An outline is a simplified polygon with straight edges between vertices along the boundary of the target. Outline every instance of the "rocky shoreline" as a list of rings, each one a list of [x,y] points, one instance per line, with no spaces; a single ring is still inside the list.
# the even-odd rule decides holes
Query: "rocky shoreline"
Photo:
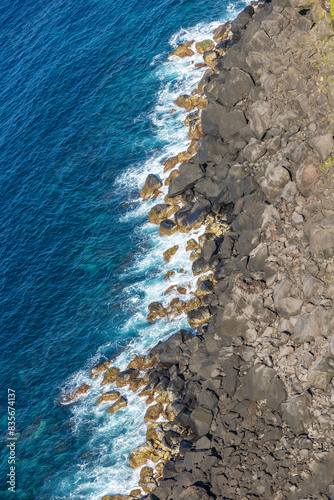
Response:
[[[187,248],[193,261],[193,274],[199,278],[194,297],[186,302],[182,300],[182,286],[167,308],[157,302],[150,304],[148,320],[152,322],[186,313],[193,332],[181,330],[153,348],[148,355],[136,357],[123,372],[106,362],[92,368],[92,378],[104,372],[103,385],[115,382],[119,388],[128,385],[150,404],[144,419],[148,424],[146,441],[130,453],[130,466],[141,467],[139,487],[128,495],[106,496],[102,499],[127,500],[132,498],[209,500],[214,499],[334,499],[334,335],[334,281],[334,162],[334,31],[330,4],[321,0],[274,0],[247,7],[235,20],[217,29],[211,41],[181,44],[171,56],[192,57],[194,49],[201,53],[208,70],[192,95],[180,96],[174,103],[192,112],[185,121],[191,142],[188,150],[166,160],[168,195],[150,210],[149,221],[158,225],[161,237],[206,226],[198,241],[190,238]],[[161,172],[148,176],[141,193],[143,199],[161,196]],[[101,395],[99,402],[114,401],[108,412],[113,413],[128,403],[118,390]],[[163,255],[168,262],[179,249],[175,245]],[[68,398],[73,398],[89,389],[87,384]]]

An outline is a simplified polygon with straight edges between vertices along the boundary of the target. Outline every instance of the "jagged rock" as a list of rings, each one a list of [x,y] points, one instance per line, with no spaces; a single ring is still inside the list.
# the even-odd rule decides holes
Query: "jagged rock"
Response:
[[[101,395],[98,400],[98,404],[101,404],[102,402],[109,401],[113,401],[118,399],[121,395],[121,393],[117,391],[110,391]]]
[[[149,221],[152,223],[159,225],[161,221],[167,219],[173,215],[179,208],[178,206],[173,206],[162,204],[156,204],[150,211],[148,217]]]
[[[179,163],[178,156],[177,154],[176,156],[168,158],[168,159],[163,162],[164,168],[164,172],[166,172],[172,169]]]
[[[159,235],[162,236],[169,236],[173,234],[177,231],[178,228],[177,223],[170,219],[166,219],[161,222],[159,228]]]
[[[209,39],[207,39],[200,42],[197,42],[195,45],[196,50],[199,54],[203,54],[207,51],[213,50],[215,47],[215,45],[213,41]]]
[[[251,162],[255,162],[263,156],[266,152],[266,147],[263,142],[261,142],[255,139],[256,138],[251,138],[248,145],[242,150],[241,154],[242,158],[246,160]]]
[[[156,319],[160,317],[161,318],[165,316],[167,312],[167,310],[163,307],[161,303],[157,302],[152,302],[154,303],[149,304],[148,308],[149,310],[149,314],[147,318],[149,322],[153,323]]]
[[[132,496],[122,495],[103,495],[105,496],[101,497],[101,500],[133,500],[133,498]]]
[[[281,404],[281,408],[282,416],[283,420],[287,423],[295,434],[301,434],[308,430],[307,429],[311,421],[311,417],[309,411],[310,401],[311,403],[309,394],[306,391],[300,394],[297,394],[291,397],[286,401]]]
[[[108,409],[108,413],[113,414],[122,408],[127,406],[127,400],[122,396]]]
[[[163,256],[166,262],[169,262],[171,258],[177,251],[179,247],[180,246],[176,245],[167,250],[163,253]]]
[[[168,59],[172,57],[172,56],[176,56],[182,58],[194,55],[195,53],[190,47],[194,42],[194,40],[191,40],[191,41],[180,44],[174,51],[169,54]]]
[[[199,298],[195,297],[197,298],[193,298],[188,301],[185,306],[185,312],[188,312],[198,308],[201,306],[201,302]]]
[[[231,107],[241,100],[246,98],[254,86],[253,81],[249,74],[245,72],[238,68],[232,68],[227,77],[225,83],[221,88],[220,93],[219,91],[218,101],[225,106]]]
[[[108,383],[112,383],[116,381],[117,375],[118,375],[120,371],[119,369],[115,367],[111,367],[105,372],[104,377],[101,384],[102,386]]]
[[[191,111],[197,107],[198,108],[203,108],[207,105],[207,101],[205,97],[191,96],[187,94],[186,94],[179,96],[174,102],[174,104],[185,109],[189,111]]]
[[[107,362],[102,362],[98,364],[91,369],[91,378],[95,378],[109,367],[111,363],[110,361],[105,361]]]
[[[274,410],[278,409],[280,404],[286,399],[286,393],[283,382],[278,378],[274,369],[260,363],[258,363],[253,366],[242,380],[243,395],[252,401],[257,401],[266,400],[268,406]]]
[[[217,57],[219,57],[219,53],[215,50],[208,50],[210,51],[206,51],[203,55],[204,62],[209,66],[213,68],[214,66],[214,62]]]
[[[212,420],[213,416],[212,411],[204,407],[199,406],[193,410],[190,416],[190,426],[192,430],[196,435],[203,436],[208,434]]]
[[[326,161],[334,150],[334,146],[333,135],[330,133],[320,136],[313,137],[310,141],[310,145],[314,148],[321,158],[322,161]]]
[[[228,142],[232,139],[232,137],[238,133],[246,124],[246,119],[243,111],[239,110],[235,110],[225,114],[225,121],[220,121],[219,126],[219,134],[221,138]]]
[[[129,461],[130,459],[130,467],[135,468],[141,467],[146,464],[151,457],[152,454],[154,450],[152,443],[148,441],[137,447],[132,450],[131,449]]]
[[[206,280],[205,280],[201,282],[195,292],[196,297],[197,297],[201,298],[210,293],[213,291],[213,285],[210,281]]]
[[[209,262],[205,259],[202,257],[200,257],[193,262],[192,269],[193,275],[196,276],[203,273],[208,271],[210,269]]]
[[[309,160],[306,164],[301,166],[298,170],[296,174],[296,183],[298,188],[302,195],[307,195],[315,184],[319,181],[321,174],[320,170],[319,165],[315,164],[315,161]]]
[[[328,353],[324,353],[319,357],[311,367],[308,372],[308,381],[310,385],[319,389],[325,389],[334,376],[334,358]]]
[[[262,101],[258,101],[253,104],[250,108],[249,113],[249,123],[250,129],[254,135],[258,139],[262,139],[266,131],[270,128],[272,121],[272,111],[269,103]]]
[[[132,368],[136,369],[140,371],[146,370],[148,369],[156,366],[158,362],[158,358],[155,356],[150,355],[146,356],[137,356],[128,364],[127,369],[131,369]]]
[[[327,310],[319,306],[314,309],[311,313],[304,312],[299,315],[296,322],[294,326],[293,337],[295,341],[301,344],[305,342],[309,342],[322,335],[326,337],[329,332],[331,325],[329,316]]]
[[[77,389],[72,393],[67,395],[65,399],[67,400],[65,401],[71,401],[81,395],[87,393],[90,387],[88,384],[84,383]]]
[[[204,176],[204,172],[200,166],[194,163],[186,162],[179,167],[180,174],[177,178],[173,180],[169,187],[168,193],[168,197],[172,198],[181,194],[193,187],[196,182]]]
[[[333,258],[334,254],[334,216],[316,221],[310,225],[308,233],[310,242],[310,248],[312,255],[315,260],[321,261]]]
[[[192,328],[196,328],[202,324],[210,322],[209,321],[211,316],[210,311],[208,307],[200,307],[196,309],[189,311],[187,315],[189,324]]]
[[[279,164],[277,165],[272,162],[268,164],[265,174],[265,179],[262,181],[261,186],[265,194],[267,200],[272,204],[278,196],[281,195],[284,187],[290,180],[290,173],[288,169],[284,166]]]
[[[146,412],[144,417],[144,421],[147,423],[149,422],[153,423],[158,419],[160,415],[163,410],[163,406],[159,403],[149,407]]]
[[[230,39],[232,36],[231,25],[231,21],[227,21],[224,25],[221,25],[213,31],[213,38],[216,43],[222,42],[223,40]]]
[[[131,368],[124,371],[122,371],[117,375],[116,382],[117,387],[123,387],[129,384],[130,380],[134,379],[139,377],[139,371],[133,368]]]
[[[129,388],[134,392],[136,392],[144,383],[143,379],[141,378],[134,378],[136,379],[131,379],[129,382]]]
[[[141,197],[145,200],[146,200],[153,196],[156,191],[162,186],[162,184],[161,180],[157,176],[153,174],[149,174],[146,179],[144,186],[140,194]]]

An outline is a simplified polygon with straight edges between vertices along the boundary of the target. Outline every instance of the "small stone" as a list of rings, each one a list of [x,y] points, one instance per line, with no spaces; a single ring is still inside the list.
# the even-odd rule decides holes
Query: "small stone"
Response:
[[[179,247],[180,246],[176,245],[167,250],[163,253],[163,256],[166,262],[169,262],[171,258],[177,251]]]

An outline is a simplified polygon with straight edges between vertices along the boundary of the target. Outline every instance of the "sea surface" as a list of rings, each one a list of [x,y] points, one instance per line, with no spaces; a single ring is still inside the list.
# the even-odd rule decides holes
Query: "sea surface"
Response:
[[[128,462],[129,451],[146,439],[143,418],[147,405],[135,394],[125,390],[130,405],[113,416],[107,413],[108,403],[97,405],[102,375],[90,382],[90,370],[97,362],[113,359],[113,364],[124,369],[135,353],[143,354],[159,340],[188,325],[184,317],[172,322],[162,319],[151,326],[146,319],[148,304],[156,299],[166,303],[177,295],[164,296],[164,290],[171,284],[194,285],[190,261],[183,258],[186,241],[192,236],[176,234],[169,238],[158,238],[158,227],[147,222],[147,212],[158,200],[142,202],[138,196],[148,173],[161,173],[163,160],[187,148],[187,129],[182,125],[187,112],[180,110],[172,114],[173,102],[179,94],[192,91],[205,69],[194,70],[201,56],[167,61],[167,55],[181,42],[206,38],[221,23],[235,16],[248,2],[233,0],[75,0],[2,0],[0,7],[0,157],[1,161],[0,178],[0,262],[1,484],[1,498],[36,499],[98,499],[105,494],[127,493],[138,484],[139,472],[130,468]],[[16,391],[16,495],[7,490],[6,477],[8,471],[7,388]],[[90,390],[73,405],[59,406],[65,395],[84,382],[91,384]],[[176,244],[181,248],[168,264],[163,260],[162,252]],[[179,271],[168,283],[162,279],[167,270]]]

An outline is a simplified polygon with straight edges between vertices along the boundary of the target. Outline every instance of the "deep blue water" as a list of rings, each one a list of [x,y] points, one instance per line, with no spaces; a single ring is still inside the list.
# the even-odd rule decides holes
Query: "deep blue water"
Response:
[[[167,270],[160,253],[173,244],[158,242],[156,228],[145,224],[149,203],[145,206],[139,202],[139,191],[148,172],[155,171],[165,154],[178,152],[180,142],[187,143],[186,132],[180,125],[184,116],[181,112],[169,115],[173,98],[199,78],[185,61],[166,63],[166,57],[176,44],[206,32],[207,23],[227,19],[244,6],[244,2],[220,0],[128,0],[78,0],[71,2],[60,0],[2,0],[0,7],[0,119],[1,197],[0,228],[1,314],[0,321],[2,397],[1,416],[1,498],[11,498],[4,479],[7,472],[7,387],[16,390],[17,448],[17,499],[99,498],[106,493],[127,493],[137,479],[127,465],[128,450],[138,444],[141,423],[133,435],[128,436],[131,419],[142,415],[144,409],[135,405],[111,422],[106,416],[106,409],[97,409],[93,399],[100,392],[99,381],[92,389],[92,395],[70,408],[57,405],[63,392],[89,379],[89,369],[98,362],[115,356],[125,367],[132,350],[145,349],[180,325],[182,318],[175,326],[164,322],[151,328],[145,320],[148,303],[161,295],[164,289],[160,278]]]

